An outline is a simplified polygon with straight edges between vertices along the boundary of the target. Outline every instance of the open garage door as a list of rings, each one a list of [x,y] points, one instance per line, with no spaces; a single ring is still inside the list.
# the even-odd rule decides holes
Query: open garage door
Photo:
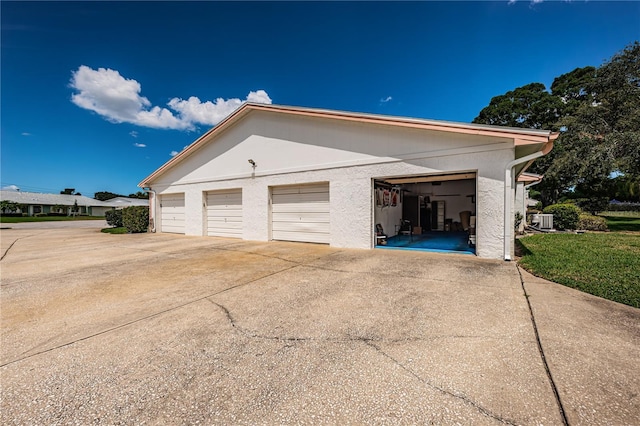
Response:
[[[207,225],[207,236],[214,236],[238,238],[242,238],[243,227],[242,214],[242,189],[233,189],[235,190],[213,191],[206,193]]]
[[[477,175],[475,171],[453,172],[418,176],[393,176],[374,179],[374,223],[383,231],[378,231],[374,243],[379,247],[389,248],[475,254],[476,236],[476,207]]]
[[[290,241],[320,243],[330,244],[330,213],[329,183],[320,184],[272,187],[272,239]]]
[[[181,194],[169,194],[161,195],[160,200],[161,222],[161,231],[167,233],[174,233],[185,234],[185,197],[183,193]]]

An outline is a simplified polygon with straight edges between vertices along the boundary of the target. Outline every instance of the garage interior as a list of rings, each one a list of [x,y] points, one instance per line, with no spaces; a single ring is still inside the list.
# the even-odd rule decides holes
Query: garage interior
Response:
[[[387,177],[374,179],[374,201],[375,247],[379,248],[475,254],[476,238],[476,172],[462,172],[436,175]]]

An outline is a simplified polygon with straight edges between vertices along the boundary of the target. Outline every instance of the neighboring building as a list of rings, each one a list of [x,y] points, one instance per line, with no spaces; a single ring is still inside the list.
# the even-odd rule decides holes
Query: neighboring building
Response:
[[[28,216],[33,216],[37,214],[59,213],[68,215],[72,215],[74,206],[77,202],[78,210],[77,215],[104,216],[105,211],[126,207],[132,205],[141,205],[148,206],[148,200],[119,197],[106,201],[101,201],[80,195],[38,193],[18,191],[0,190],[0,199],[18,203],[22,208],[17,211],[20,213],[27,213]]]
[[[401,220],[409,220],[415,229],[445,230],[454,225],[459,228],[469,214],[475,224],[475,252],[480,257],[510,259],[512,255],[515,180],[535,159],[549,152],[557,135],[547,131],[498,127],[316,109],[246,103],[141,182],[139,187],[152,189],[151,216],[156,231],[192,235],[233,237],[257,241],[280,240],[325,243],[335,247],[372,248],[376,245],[375,226],[380,223],[388,235],[400,232]]]
[[[116,197],[105,201],[101,201],[102,205],[96,206],[92,206],[92,215],[97,216],[103,216],[107,210],[118,210],[126,207],[135,206],[149,206],[149,200],[147,199],[132,198],[126,197]]]

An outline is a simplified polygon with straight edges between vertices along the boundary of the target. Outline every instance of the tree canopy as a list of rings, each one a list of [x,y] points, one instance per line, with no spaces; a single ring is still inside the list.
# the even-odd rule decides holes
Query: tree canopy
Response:
[[[480,111],[474,122],[504,126],[552,130],[561,132],[551,153],[535,162],[530,171],[546,175],[539,187],[544,205],[554,203],[562,196],[605,197],[636,201],[640,196],[640,43],[634,42],[597,68],[590,66],[579,68],[555,78],[549,92],[542,83],[533,83],[523,86],[491,99],[489,105]]]
[[[71,195],[79,195],[77,196],[83,195],[80,193],[75,191],[75,188],[65,188],[64,190],[60,191],[60,194]]]
[[[94,194],[94,199],[102,201],[106,201],[113,198],[119,197],[123,197],[143,199],[148,199],[149,197],[148,193],[141,191],[134,193],[128,195],[128,196],[107,191],[99,191]]]

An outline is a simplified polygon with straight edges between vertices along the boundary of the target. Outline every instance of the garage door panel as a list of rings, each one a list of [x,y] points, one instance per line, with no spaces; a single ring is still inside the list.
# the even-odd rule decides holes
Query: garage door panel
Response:
[[[304,193],[302,194],[291,194],[273,195],[273,202],[279,204],[294,204],[309,203],[320,204],[329,202],[329,197],[328,193]]]
[[[162,229],[162,232],[167,233],[171,233],[184,234],[184,226],[177,226],[167,225],[165,224]]]
[[[207,205],[212,208],[218,207],[220,208],[224,208],[232,206],[238,206],[242,204],[242,200],[241,197],[232,197],[221,199],[223,198],[210,197],[210,195],[207,199]]]
[[[168,221],[175,220],[184,221],[185,217],[184,213],[165,212],[164,211],[160,217],[164,220],[170,220]]]
[[[236,228],[226,227],[222,228],[218,227],[209,227],[208,230],[209,233],[213,233],[217,234],[214,236],[218,236],[238,238],[238,234],[242,232],[242,228],[241,226]]]
[[[272,239],[281,240],[320,243],[330,243],[330,212],[329,183],[298,186],[276,187],[272,188]]]
[[[287,204],[281,205],[277,204],[273,204],[272,213],[296,213],[300,212],[307,213],[321,213],[329,211],[329,203],[324,203],[322,204]]]
[[[226,210],[208,209],[207,212],[209,219],[211,219],[215,220],[215,218],[223,218],[227,217],[242,218],[242,210],[236,210],[238,209],[230,210]]]
[[[298,222],[302,221],[306,222],[329,223],[329,216],[330,216],[328,212],[273,212],[273,222]]]
[[[307,232],[314,233],[328,233],[330,229],[329,223],[311,223],[289,222],[273,222],[273,231]]]
[[[243,219],[241,215],[233,216],[219,215],[215,216],[211,215],[207,218],[209,222],[239,222],[241,223]]]
[[[206,193],[207,215],[207,235],[224,237],[241,238],[243,230],[242,193],[242,189],[232,189],[234,190],[216,191]]]
[[[164,208],[165,207],[184,207],[185,205],[185,201],[184,196],[178,197],[174,195],[168,196],[164,195],[166,196],[161,196],[161,202]]]
[[[167,206],[163,204],[162,207],[162,214],[167,214],[165,215],[172,214],[177,214],[184,215],[185,210],[184,207],[167,207]]]
[[[209,222],[208,227],[208,229],[212,230],[215,229],[236,230],[242,230],[242,222],[226,222],[223,221],[219,222]]]
[[[298,232],[280,231],[278,240],[286,241],[301,242],[319,243],[326,244],[330,243],[329,235],[322,233],[308,233],[302,234]]]
[[[315,184],[299,186],[290,186],[274,187],[272,193],[274,195],[293,194],[316,193],[328,193],[328,184],[323,183],[321,184]]]
[[[166,194],[160,196],[160,210],[161,232],[174,233],[185,234],[185,201],[184,194]]]
[[[227,238],[241,238],[241,234],[240,237],[237,233],[222,229],[215,229],[210,231],[213,233],[209,235],[212,236]]]

